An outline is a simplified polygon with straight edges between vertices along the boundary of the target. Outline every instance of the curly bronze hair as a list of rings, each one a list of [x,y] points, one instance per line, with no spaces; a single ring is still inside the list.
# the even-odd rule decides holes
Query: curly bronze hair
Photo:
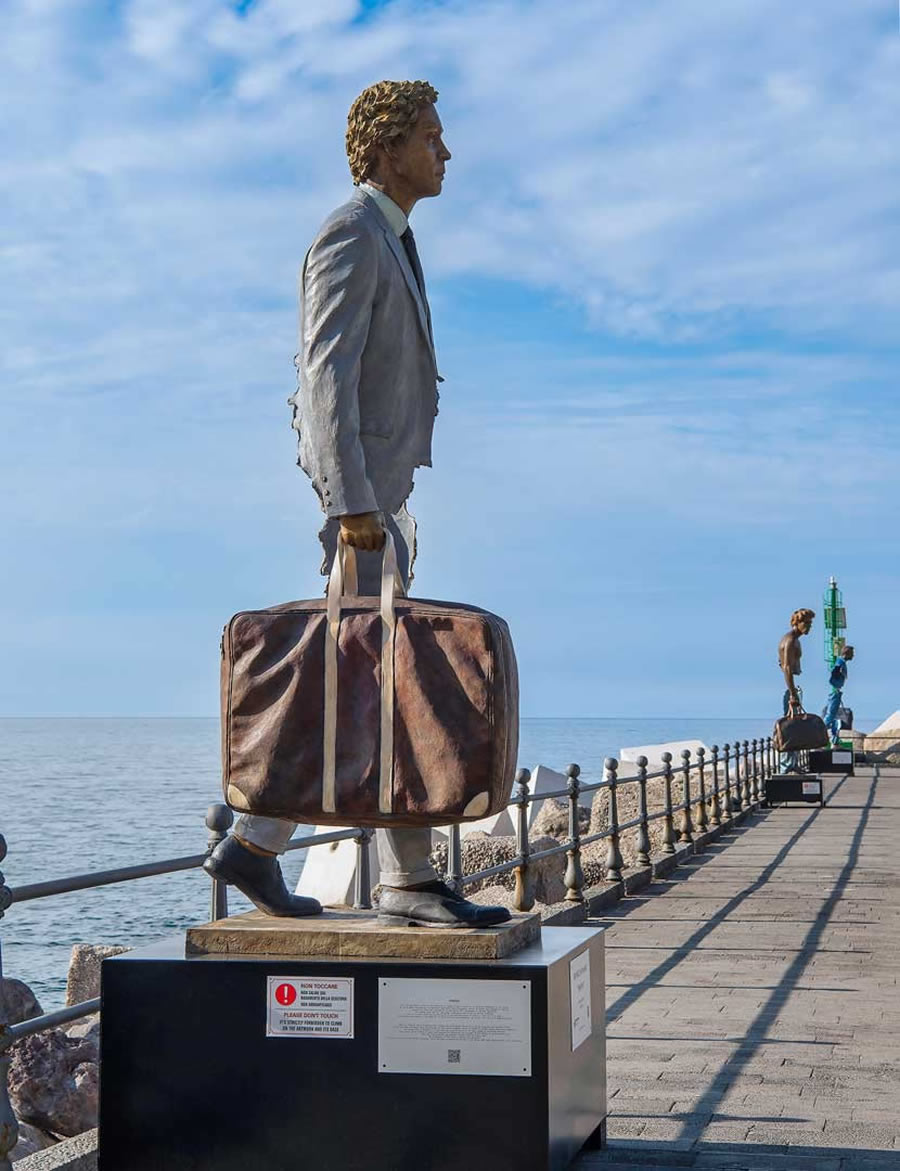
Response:
[[[802,608],[793,612],[791,616],[790,623],[792,629],[797,628],[803,622],[808,620],[810,624],[815,617],[815,612],[810,609]]]
[[[356,99],[349,110],[346,137],[346,150],[354,185],[358,185],[368,179],[376,168],[378,147],[390,141],[404,141],[408,136],[422,109],[437,102],[438,92],[426,81],[395,81],[383,80],[367,88]]]

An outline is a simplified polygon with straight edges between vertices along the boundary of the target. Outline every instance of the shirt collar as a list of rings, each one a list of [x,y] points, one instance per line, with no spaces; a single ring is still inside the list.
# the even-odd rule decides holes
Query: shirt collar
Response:
[[[359,183],[359,188],[372,198],[394,232],[399,238],[406,231],[409,225],[408,218],[401,208],[388,196],[383,191],[365,182]]]

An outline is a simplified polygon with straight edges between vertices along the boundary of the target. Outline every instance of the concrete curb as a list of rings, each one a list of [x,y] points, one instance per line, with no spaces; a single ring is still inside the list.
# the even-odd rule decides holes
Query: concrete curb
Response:
[[[670,874],[691,857],[704,852],[706,847],[746,820],[748,816],[760,809],[760,803],[754,803],[750,809],[733,813],[730,823],[712,826],[705,831],[695,833],[693,842],[676,844],[675,854],[653,857],[650,866],[633,869],[624,875],[621,881],[597,886],[584,891],[587,917],[614,905],[627,895],[635,894],[648,886],[657,879]],[[553,926],[557,920],[544,918],[544,922]]]
[[[98,1130],[95,1128],[18,1161],[14,1164],[15,1171],[97,1171]]]

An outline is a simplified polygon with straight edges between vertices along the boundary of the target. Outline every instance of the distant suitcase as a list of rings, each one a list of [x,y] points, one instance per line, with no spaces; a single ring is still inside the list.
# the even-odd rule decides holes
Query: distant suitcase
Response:
[[[510,798],[518,749],[518,684],[516,662],[506,621],[472,605],[404,598],[396,573],[396,558],[390,537],[385,549],[381,598],[356,596],[354,552],[339,544],[325,599],[291,602],[263,610],[237,613],[227,625],[223,636],[222,683],[223,783],[226,801],[235,810],[314,824],[424,826],[479,819],[504,809]]]
[[[776,722],[773,735],[774,747],[778,752],[787,752],[816,749],[828,746],[830,741],[824,721],[817,715],[801,712],[796,715],[783,717]]]

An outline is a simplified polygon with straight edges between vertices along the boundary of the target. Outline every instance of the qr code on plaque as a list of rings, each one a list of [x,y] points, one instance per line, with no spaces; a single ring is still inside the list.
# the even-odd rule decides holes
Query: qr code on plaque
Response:
[[[461,1049],[448,1049],[448,1057],[447,1059],[449,1064],[460,1064],[461,1060]]]

